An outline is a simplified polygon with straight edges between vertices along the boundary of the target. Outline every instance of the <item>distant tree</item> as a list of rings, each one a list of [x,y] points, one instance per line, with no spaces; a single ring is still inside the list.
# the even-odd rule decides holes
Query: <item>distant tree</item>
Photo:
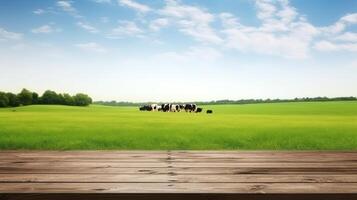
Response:
[[[33,92],[32,95],[32,104],[38,104],[39,102],[39,95],[35,92]]]
[[[6,93],[2,92],[0,92],[0,107],[8,107],[9,101],[8,97],[7,97]]]
[[[55,92],[50,90],[46,90],[42,96],[41,99],[41,103],[44,104],[59,104],[60,99],[59,98],[58,94]]]
[[[8,105],[12,107],[16,107],[20,105],[20,103],[18,99],[17,95],[16,95],[12,93],[8,92],[7,94],[6,92],[6,96],[7,96],[9,101]]]
[[[75,102],[73,97],[68,94],[64,93],[63,96],[64,101],[64,105],[75,105]]]
[[[80,93],[76,94],[73,98],[74,98],[75,105],[80,106],[87,106],[92,103],[92,99],[87,95],[85,94]]]
[[[20,104],[25,105],[31,105],[32,103],[32,93],[28,90],[24,88],[18,95],[18,99],[20,103]]]

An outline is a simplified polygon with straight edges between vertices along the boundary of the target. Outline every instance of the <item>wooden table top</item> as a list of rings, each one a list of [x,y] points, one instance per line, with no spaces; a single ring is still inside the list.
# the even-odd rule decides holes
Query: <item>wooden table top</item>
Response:
[[[159,198],[172,199],[186,199],[191,197],[197,199],[269,199],[278,197],[274,199],[335,199],[340,197],[344,199],[357,199],[357,152],[333,152],[329,151],[313,152],[249,151],[0,151],[0,199],[45,199],[49,197],[53,199],[73,198],[80,199],[114,199],[119,197],[123,199],[155,199]]]

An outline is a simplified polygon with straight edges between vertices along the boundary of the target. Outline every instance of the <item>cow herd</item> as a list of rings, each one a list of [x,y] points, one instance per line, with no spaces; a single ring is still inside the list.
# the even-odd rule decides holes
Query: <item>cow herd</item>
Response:
[[[171,104],[167,103],[169,104],[162,104],[160,105],[158,104],[144,105],[139,108],[140,111],[153,111],[170,112],[182,112],[180,111],[190,112],[199,113],[203,111],[203,109],[199,107],[195,104]],[[210,114],[212,113],[212,110],[206,110],[211,112],[206,112]]]

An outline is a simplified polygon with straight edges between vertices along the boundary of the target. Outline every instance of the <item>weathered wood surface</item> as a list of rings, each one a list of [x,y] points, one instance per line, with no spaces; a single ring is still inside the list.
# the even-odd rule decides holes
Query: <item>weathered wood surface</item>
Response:
[[[357,152],[287,152],[265,151],[0,151],[0,199],[97,199],[156,199],[160,198],[171,199],[288,199],[357,199]]]

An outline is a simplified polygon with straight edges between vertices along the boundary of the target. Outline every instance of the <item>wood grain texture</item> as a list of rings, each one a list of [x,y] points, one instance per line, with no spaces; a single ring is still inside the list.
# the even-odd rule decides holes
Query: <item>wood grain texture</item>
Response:
[[[306,151],[294,152],[254,151],[0,151],[0,199],[99,199],[156,199],[165,197],[165,199],[265,199],[357,199],[357,152],[310,152]]]

